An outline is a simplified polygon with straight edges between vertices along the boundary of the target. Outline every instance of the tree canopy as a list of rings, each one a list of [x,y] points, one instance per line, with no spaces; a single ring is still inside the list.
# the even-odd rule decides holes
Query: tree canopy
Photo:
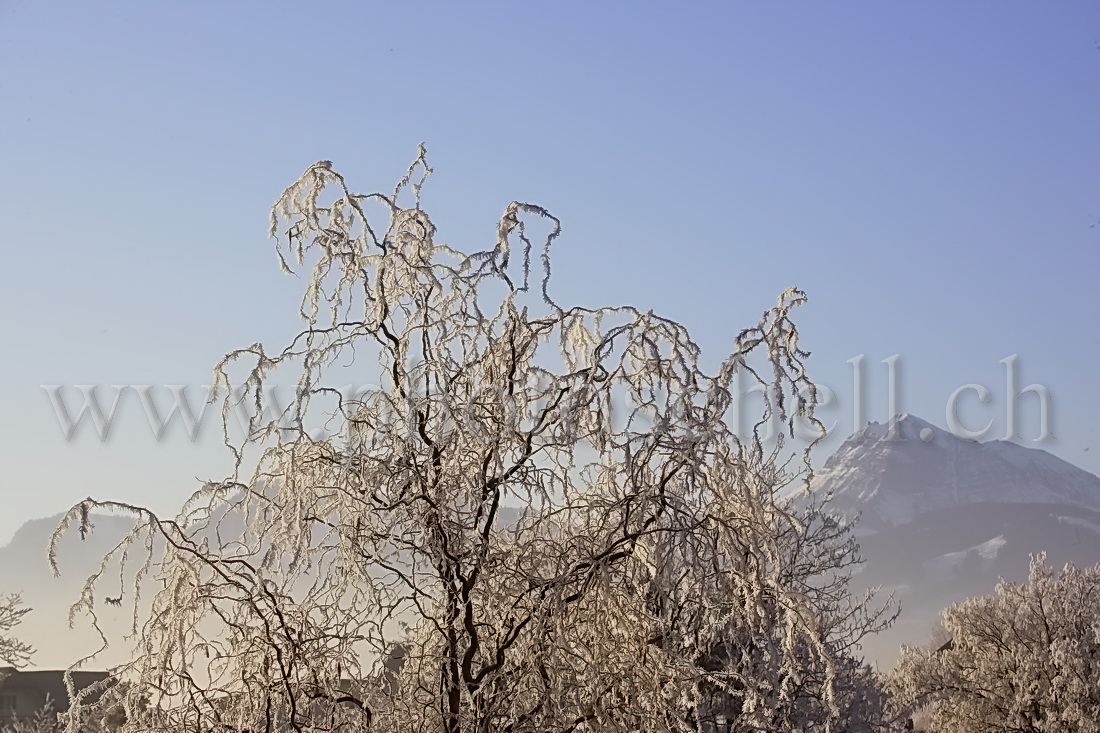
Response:
[[[253,413],[247,437],[230,445],[236,467],[227,479],[203,484],[175,518],[162,518],[141,507],[90,498],[73,509],[57,532],[87,529],[91,511],[130,513],[139,520],[129,538],[104,560],[104,566],[143,556],[127,594],[139,633],[134,660],[115,671],[131,730],[704,731],[723,719],[732,731],[866,730],[879,719],[882,699],[857,653],[859,638],[888,622],[888,614],[846,591],[858,550],[847,526],[811,498],[796,504],[780,494],[810,477],[809,444],[783,439],[800,431],[823,432],[813,413],[816,394],[791,313],[806,297],[794,288],[734,337],[733,349],[712,374],[700,367],[701,351],[681,324],[634,307],[566,308],[551,297],[551,252],[561,225],[544,207],[514,201],[504,209],[492,247],[468,253],[440,242],[420,197],[429,169],[423,149],[391,193],[355,194],[328,160],[313,165],[275,201],[270,225],[283,269],[304,275],[303,330],[281,351],[256,343],[226,355],[215,368],[226,420],[244,399]],[[764,409],[745,435],[729,426],[742,377],[764,388]],[[296,397],[281,414],[267,415],[264,386],[292,372]],[[324,385],[332,369],[350,369],[378,387],[349,394]],[[92,614],[103,596],[97,574],[74,609]],[[135,598],[144,578],[160,581],[148,610]],[[785,427],[776,441],[762,437],[769,420]]]
[[[1000,582],[992,595],[974,598],[945,610],[941,621],[950,641],[931,649],[905,649],[890,682],[899,704],[925,710],[934,730],[950,733],[975,733],[992,730],[1028,731],[1035,733],[1062,733],[1100,730],[1100,566],[1081,568],[1071,564],[1058,571],[1048,565],[1044,554],[1032,558],[1028,580],[1024,583]]]

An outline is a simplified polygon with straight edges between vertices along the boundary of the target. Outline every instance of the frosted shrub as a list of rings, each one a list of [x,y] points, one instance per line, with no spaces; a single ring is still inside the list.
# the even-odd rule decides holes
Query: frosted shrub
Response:
[[[1100,566],[1083,569],[1069,564],[1059,573],[1048,566],[1043,555],[1032,559],[1028,582],[1019,584],[1001,581],[993,595],[972,599],[945,610],[942,623],[951,641],[935,650],[906,649],[890,681],[899,701],[913,708],[926,707],[934,730],[953,733],[1005,730],[1064,733],[1100,730]]]

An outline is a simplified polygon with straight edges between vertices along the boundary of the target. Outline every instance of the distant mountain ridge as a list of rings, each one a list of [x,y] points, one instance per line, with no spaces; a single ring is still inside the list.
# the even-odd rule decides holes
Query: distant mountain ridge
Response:
[[[77,618],[71,630],[68,618],[70,606],[79,599],[82,586],[89,576],[98,569],[104,554],[116,545],[134,525],[134,519],[108,515],[92,515],[93,530],[84,541],[74,526],[61,538],[57,548],[60,577],[54,577],[47,560],[48,541],[64,515],[60,514],[52,517],[29,520],[17,530],[8,544],[0,547],[0,593],[18,592],[31,610],[15,630],[13,635],[38,649],[31,661],[29,669],[63,669],[82,657],[92,653],[100,646],[100,639],[84,617]],[[131,620],[125,610],[99,603],[96,610],[102,623],[119,638],[130,630]],[[124,661],[126,654],[121,645],[110,650],[92,663],[92,668],[102,668]],[[103,589],[113,595],[119,593],[109,571]]]
[[[1000,440],[977,442],[962,439],[912,414],[898,416],[893,436],[889,424],[871,423],[845,441],[814,476],[813,491],[834,494],[834,507],[847,513],[861,512],[861,527],[865,530],[879,530],[906,524],[923,515],[967,504],[1009,502],[1059,504],[1100,511],[1100,478],[1042,450]]]

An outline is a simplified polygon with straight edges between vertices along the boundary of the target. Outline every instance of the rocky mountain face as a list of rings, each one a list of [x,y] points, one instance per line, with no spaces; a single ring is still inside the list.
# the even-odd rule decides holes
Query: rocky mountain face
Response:
[[[891,594],[902,603],[902,615],[893,628],[864,645],[868,658],[884,669],[893,665],[901,645],[925,643],[941,609],[972,596],[991,593],[1000,577],[1015,581],[1026,580],[1030,554],[1046,551],[1050,563],[1058,568],[1069,561],[1086,566],[1100,562],[1100,478],[1043,451],[1004,441],[975,442],[963,440],[913,415],[899,416],[893,431],[890,425],[872,423],[852,436],[827,460],[814,479],[814,492],[833,495],[833,508],[859,519],[856,530],[866,562],[856,579],[857,589],[881,586],[884,595]]]

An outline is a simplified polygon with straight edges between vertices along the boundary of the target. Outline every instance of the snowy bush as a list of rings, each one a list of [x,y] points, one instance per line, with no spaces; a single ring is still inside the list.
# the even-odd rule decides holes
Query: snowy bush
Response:
[[[0,596],[0,663],[17,668],[27,663],[30,659],[34,652],[33,648],[13,635],[12,630],[31,609],[24,607],[20,594],[10,594],[5,596]]]
[[[1095,732],[1100,729],[1100,566],[1083,569],[1068,564],[1060,573],[1047,566],[1044,555],[1032,559],[1028,582],[1019,584],[1001,581],[993,595],[969,600],[944,611],[942,623],[951,640],[935,649],[905,649],[890,682],[899,703],[915,709],[925,708],[933,730],[945,733],[975,733],[996,730],[1029,731],[1037,733]]]

